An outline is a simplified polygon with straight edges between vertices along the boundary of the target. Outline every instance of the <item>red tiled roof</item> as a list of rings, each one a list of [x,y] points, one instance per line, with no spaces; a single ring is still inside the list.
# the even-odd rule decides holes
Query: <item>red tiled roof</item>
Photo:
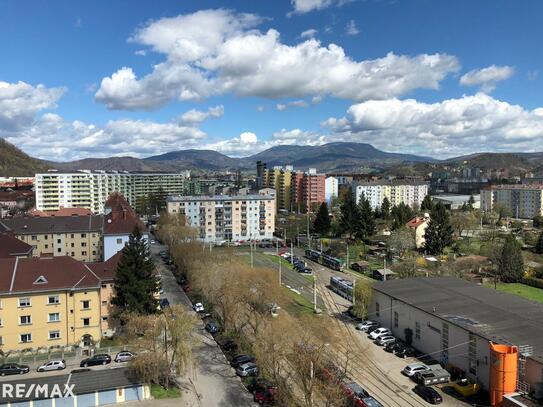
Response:
[[[112,193],[106,202],[105,207],[107,207],[104,225],[104,234],[107,235],[129,234],[133,232],[136,227],[142,232],[148,232],[145,226],[123,196],[119,193]]]
[[[33,247],[22,241],[6,233],[0,233],[0,258],[7,258],[28,255],[32,253]]]
[[[73,216],[89,216],[93,214],[89,209],[83,208],[68,208],[62,207],[56,211],[42,211],[35,209],[28,213],[29,216],[40,217],[53,217],[58,216],[56,217]]]
[[[415,229],[426,222],[426,219],[422,217],[414,217],[414,218],[407,222],[406,225],[408,228],[412,228]]]
[[[122,257],[122,251],[123,250],[119,251],[113,256],[104,262],[100,262],[90,263],[86,265],[103,281],[111,281],[114,279],[116,270],[119,263]]]
[[[81,262],[66,256],[58,257],[49,257],[14,259],[0,259],[0,294],[21,293],[43,291],[72,290],[78,290],[88,288],[96,288],[100,286],[100,280],[96,275]],[[45,282],[41,283],[36,282],[41,277],[45,278]]]

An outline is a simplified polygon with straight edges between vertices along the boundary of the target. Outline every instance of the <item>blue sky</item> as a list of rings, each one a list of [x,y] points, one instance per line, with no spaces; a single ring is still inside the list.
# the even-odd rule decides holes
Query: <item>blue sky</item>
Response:
[[[147,156],[184,148],[210,148],[235,156],[249,155],[278,144],[320,144],[332,141],[366,141],[383,150],[446,157],[479,151],[539,151],[543,134],[543,112],[541,98],[543,63],[541,50],[543,3],[539,1],[326,0],[222,1],[92,1],[6,1],[0,2],[0,135],[34,156],[57,160],[114,155]]]

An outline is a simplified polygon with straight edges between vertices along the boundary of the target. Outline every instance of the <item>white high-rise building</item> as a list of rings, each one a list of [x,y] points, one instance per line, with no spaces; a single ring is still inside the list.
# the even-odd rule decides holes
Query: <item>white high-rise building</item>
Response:
[[[187,173],[141,173],[94,171],[80,171],[67,173],[52,171],[47,173],[36,174],[35,182],[36,208],[43,211],[52,211],[57,210],[61,207],[71,207],[86,208],[95,213],[104,213],[104,205],[110,193],[120,192],[134,208],[137,199],[162,191],[165,195],[182,194]]]
[[[338,197],[338,179],[334,177],[327,177],[325,180],[325,197],[327,204],[328,202],[329,204],[333,197]]]

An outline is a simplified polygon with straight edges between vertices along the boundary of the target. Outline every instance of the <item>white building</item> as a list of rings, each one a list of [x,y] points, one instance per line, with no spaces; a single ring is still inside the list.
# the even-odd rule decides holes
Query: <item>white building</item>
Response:
[[[391,329],[394,336],[406,340],[406,330],[411,331],[413,348],[430,355],[445,366],[460,369],[471,381],[480,383],[485,390],[492,391],[490,378],[493,373],[493,367],[496,363],[491,344],[498,344],[516,346],[518,350],[518,385],[529,391],[537,391],[543,388],[543,304],[526,300],[518,296],[501,292],[461,279],[450,277],[435,277],[433,278],[408,278],[375,283],[372,287],[373,293],[369,317],[376,320],[384,327]]]
[[[428,193],[429,189],[429,184],[421,181],[414,181],[396,180],[390,181],[384,180],[367,182],[353,183],[353,190],[357,204],[363,196],[369,200],[371,207],[374,209],[380,208],[385,197],[387,197],[392,207],[404,202],[403,203],[411,207],[420,206],[423,200]]]
[[[167,199],[167,213],[180,214],[185,216],[187,225],[198,229],[200,239],[206,242],[212,242],[219,243],[227,241],[257,240],[272,239],[275,227],[275,196],[258,194],[258,195],[218,196],[172,196]]]
[[[36,206],[37,210],[50,211],[57,210],[61,207],[76,207],[89,209],[95,213],[104,213],[106,201],[110,193],[119,192],[126,198],[130,205],[134,206],[137,199],[161,191],[165,194],[182,194],[187,173],[138,173],[94,171],[81,171],[66,173],[53,171],[46,173],[36,174],[35,188],[36,200]]]
[[[327,177],[325,180],[325,198],[327,203],[330,203],[333,197],[337,197],[338,195],[338,179],[334,177]]]

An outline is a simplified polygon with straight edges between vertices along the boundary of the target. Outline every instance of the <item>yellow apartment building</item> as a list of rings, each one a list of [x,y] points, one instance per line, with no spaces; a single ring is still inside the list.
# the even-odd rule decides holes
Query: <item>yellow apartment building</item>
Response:
[[[50,257],[69,256],[77,260],[88,262],[101,261],[103,254],[103,247],[102,234],[104,219],[103,215],[91,215],[89,216],[65,216],[43,217],[18,217],[0,220],[0,231],[10,232],[17,238],[33,247],[33,257],[46,256]]]
[[[69,257],[55,257],[51,258],[20,258],[0,259],[0,339],[1,347],[3,351],[70,345],[89,346],[101,339],[101,303],[100,295],[101,283],[99,278],[87,267],[82,263]]]
[[[263,178],[263,187],[275,189],[276,193],[275,198],[277,211],[282,210],[292,210],[292,201],[291,197],[292,187],[292,179],[294,171],[292,166],[286,166],[285,168],[277,167],[270,169],[264,169]]]

